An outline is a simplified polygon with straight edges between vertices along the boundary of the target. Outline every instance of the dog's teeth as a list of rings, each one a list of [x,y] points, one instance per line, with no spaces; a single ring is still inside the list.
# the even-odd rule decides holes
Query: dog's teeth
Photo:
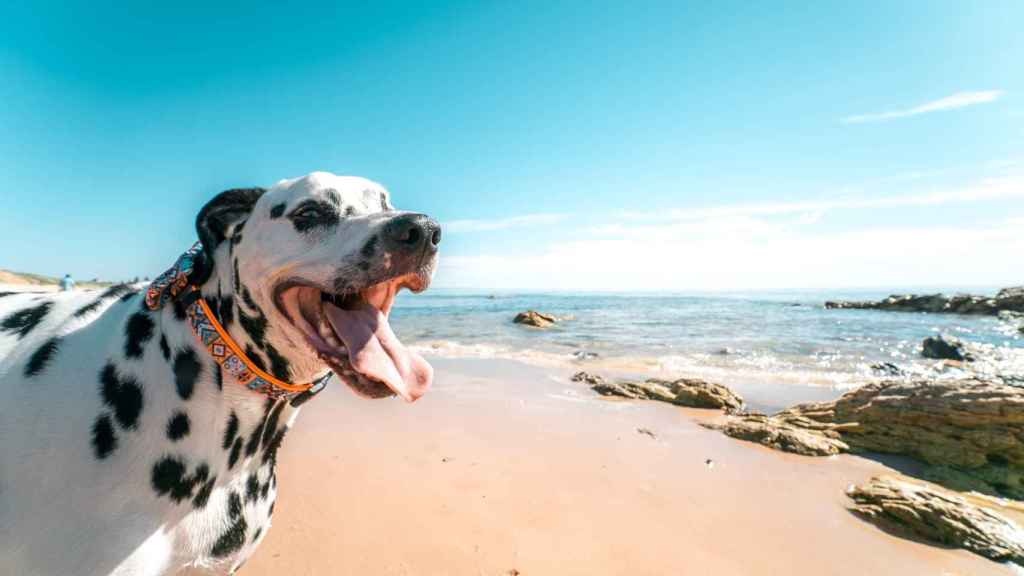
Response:
[[[325,321],[321,320],[318,326],[318,331],[320,336],[328,341],[335,336],[333,336],[333,330],[329,327]]]

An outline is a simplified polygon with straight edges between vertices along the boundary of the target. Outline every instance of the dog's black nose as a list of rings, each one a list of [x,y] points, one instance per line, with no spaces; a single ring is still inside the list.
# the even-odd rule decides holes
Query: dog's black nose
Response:
[[[441,227],[436,221],[423,214],[405,214],[394,218],[387,225],[384,234],[388,244],[394,249],[409,253],[417,252],[423,249],[430,251],[435,251],[441,239]]]

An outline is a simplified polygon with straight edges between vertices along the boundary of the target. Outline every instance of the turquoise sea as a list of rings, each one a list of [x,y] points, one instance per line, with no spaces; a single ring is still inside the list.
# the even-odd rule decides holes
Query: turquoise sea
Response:
[[[1001,349],[1024,350],[1024,341],[1014,328],[992,317],[824,309],[826,299],[880,299],[897,290],[718,294],[598,294],[487,292],[433,288],[424,294],[401,293],[392,314],[392,324],[401,339],[421,352],[448,357],[490,357],[518,359],[536,363],[569,365],[615,372],[707,377],[720,381],[754,383],[765,381],[840,388],[857,385],[878,373],[871,366],[889,362],[912,371],[932,370],[937,362],[920,357],[920,343],[927,336],[942,333]],[[515,313],[529,309],[539,310],[564,318],[556,327],[542,331],[512,323]]]

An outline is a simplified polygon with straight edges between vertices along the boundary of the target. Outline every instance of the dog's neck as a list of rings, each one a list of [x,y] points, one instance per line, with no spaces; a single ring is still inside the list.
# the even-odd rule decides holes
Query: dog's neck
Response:
[[[266,299],[264,295],[252,289],[240,278],[231,255],[227,249],[221,248],[215,265],[207,281],[200,287],[200,291],[218,321],[250,361],[258,367],[284,382],[298,384],[311,382],[323,374],[325,368],[310,364],[309,359],[295,357],[300,351],[280,329],[270,319],[278,317],[271,303],[262,301]]]

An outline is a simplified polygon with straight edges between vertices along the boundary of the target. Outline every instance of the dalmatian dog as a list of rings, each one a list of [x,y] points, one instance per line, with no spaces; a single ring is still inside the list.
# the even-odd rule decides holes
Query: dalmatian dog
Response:
[[[2,293],[0,308],[0,573],[23,575],[150,575],[184,573],[233,574],[253,552],[269,529],[277,492],[276,453],[299,410],[287,395],[275,399],[243,385],[214,360],[193,331],[181,301],[171,301],[154,311],[140,288],[120,284],[104,291],[57,293]],[[395,395],[412,402],[429,390],[434,373],[422,357],[405,348],[388,325],[388,316],[397,293],[405,287],[416,293],[427,288],[436,265],[440,226],[425,215],[394,210],[385,188],[366,179],[317,173],[264,188],[234,189],[219,194],[200,210],[195,224],[202,247],[192,279],[212,313],[251,362],[285,383],[307,383],[328,376],[330,371],[360,397],[379,398]]]

